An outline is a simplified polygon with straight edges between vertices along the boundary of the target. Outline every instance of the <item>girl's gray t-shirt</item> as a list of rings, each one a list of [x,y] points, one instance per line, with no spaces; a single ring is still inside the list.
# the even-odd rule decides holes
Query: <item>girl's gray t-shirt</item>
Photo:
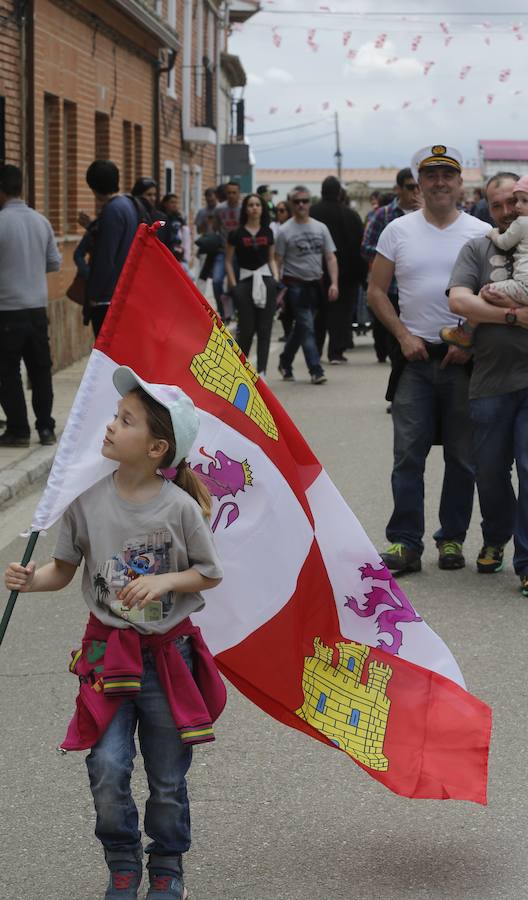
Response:
[[[205,605],[201,593],[169,593],[142,610],[122,608],[117,594],[126,584],[142,575],[184,571],[192,567],[206,577],[214,579],[223,577],[222,567],[216,551],[210,526],[197,502],[183,490],[171,482],[164,481],[157,496],[145,503],[135,504],[122,500],[114,484],[113,475],[108,475],[78,497],[64,513],[54,554],[55,558],[77,565],[85,561],[82,582],[83,596],[90,610],[104,624],[119,628],[132,626],[142,633],[164,633]]]

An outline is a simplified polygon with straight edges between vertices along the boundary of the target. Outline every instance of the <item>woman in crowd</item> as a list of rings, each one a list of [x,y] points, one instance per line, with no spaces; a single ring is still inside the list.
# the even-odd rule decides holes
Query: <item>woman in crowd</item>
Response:
[[[257,334],[257,370],[261,376],[265,375],[268,360],[271,332],[276,302],[276,286],[278,275],[274,253],[274,236],[269,224],[269,211],[257,194],[248,194],[242,203],[239,227],[228,235],[226,258],[226,269],[228,282],[238,314],[238,342],[245,355],[249,356],[253,337]],[[233,264],[235,253],[240,269],[238,284]]]

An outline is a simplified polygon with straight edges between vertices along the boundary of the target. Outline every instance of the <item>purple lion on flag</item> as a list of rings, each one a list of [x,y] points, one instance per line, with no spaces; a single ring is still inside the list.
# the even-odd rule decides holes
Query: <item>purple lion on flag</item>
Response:
[[[384,651],[393,655],[397,655],[402,644],[403,638],[401,630],[398,626],[404,623],[421,622],[422,618],[418,616],[407,597],[401,590],[389,570],[383,565],[377,569],[367,563],[359,568],[362,580],[370,578],[374,581],[383,582],[383,586],[373,584],[371,590],[365,593],[363,599],[367,602],[363,607],[356,598],[347,595],[345,606],[352,610],[355,614],[363,618],[375,617],[378,633],[391,636],[390,644],[382,639],[378,641],[377,646]],[[388,607],[377,614],[378,607]]]
[[[234,497],[240,492],[244,492],[246,487],[254,484],[251,470],[247,460],[240,462],[229,457],[223,452],[219,450],[212,457],[202,446],[199,452],[210,461],[205,472],[201,463],[192,467],[194,472],[200,477],[210,492],[212,496],[220,500],[230,496]],[[221,504],[212,526],[213,532],[217,529],[224,513],[229,510],[224,528],[228,528],[239,516],[240,512],[238,504],[233,501],[227,501]]]

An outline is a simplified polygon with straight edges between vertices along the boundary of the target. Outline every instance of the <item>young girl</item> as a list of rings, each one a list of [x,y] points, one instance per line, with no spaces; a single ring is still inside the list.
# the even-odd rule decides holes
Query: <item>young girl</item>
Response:
[[[257,370],[261,376],[265,376],[267,365],[273,320],[276,306],[276,286],[278,275],[274,253],[274,237],[269,225],[269,211],[257,194],[250,194],[245,197],[241,208],[239,228],[229,233],[226,254],[226,269],[228,281],[238,314],[238,327],[237,340],[244,354],[248,357],[255,332],[257,335]],[[239,280],[237,284],[233,263],[235,254],[240,268]]]
[[[91,614],[81,651],[74,656],[71,667],[81,678],[78,706],[62,748],[91,750],[86,760],[96,812],[96,834],[103,846],[111,877],[104,900],[135,900],[141,880],[143,851],[137,811],[130,791],[136,724],[150,790],[146,805],[144,827],[151,840],[146,849],[150,882],[147,900],[182,900],[188,895],[183,885],[182,856],[190,847],[190,821],[185,776],[191,761],[191,744],[213,739],[211,724],[225,704],[225,691],[213,660],[188,616],[205,606],[201,591],[215,587],[221,581],[222,571],[208,522],[212,501],[205,487],[184,461],[198,432],[199,422],[193,402],[177,387],[144,383],[130,368],[120,366],[114,374],[114,383],[122,398],[113,421],[107,425],[101,454],[119,464],[117,470],[94,485],[73,502],[63,516],[53,561],[35,571],[34,562],[25,567],[12,562],[4,579],[9,590],[30,591],[60,590],[70,582],[83,557],[85,561],[82,590]],[[157,469],[176,467],[175,484],[164,479]]]

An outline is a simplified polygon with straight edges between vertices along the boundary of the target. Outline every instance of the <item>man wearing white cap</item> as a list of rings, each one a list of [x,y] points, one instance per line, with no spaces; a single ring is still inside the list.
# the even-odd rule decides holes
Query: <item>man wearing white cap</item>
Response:
[[[433,536],[439,551],[439,566],[443,569],[458,569],[465,565],[462,549],[472,510],[474,485],[468,406],[468,353],[440,341],[439,330],[443,325],[456,324],[454,315],[449,311],[446,290],[453,265],[461,248],[469,239],[485,234],[489,229],[485,223],[458,210],[457,203],[462,187],[462,157],[457,149],[438,144],[423,148],[414,155],[411,168],[420,185],[424,201],[423,208],[391,222],[380,237],[370,279],[368,299],[373,312],[397,339],[402,355],[392,372],[400,372],[393,399],[394,455],[392,482],[394,509],[385,531],[390,545],[382,557],[388,568],[395,572],[420,571],[424,545],[424,472],[427,455],[439,432],[444,448],[445,469],[439,513],[440,527]],[[394,275],[399,287],[400,318],[396,313],[387,293]]]

